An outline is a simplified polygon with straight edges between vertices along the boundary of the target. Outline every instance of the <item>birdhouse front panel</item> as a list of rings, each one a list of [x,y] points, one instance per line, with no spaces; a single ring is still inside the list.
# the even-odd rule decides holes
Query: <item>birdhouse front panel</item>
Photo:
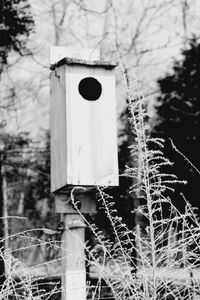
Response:
[[[52,161],[51,178],[52,193],[53,192],[67,185],[84,185],[89,186],[102,185],[113,186],[118,185],[118,166],[116,120],[115,75],[114,68],[106,68],[100,65],[74,64],[66,64],[58,67],[53,71],[52,78],[52,108],[51,118],[52,118],[51,143],[51,157]]]

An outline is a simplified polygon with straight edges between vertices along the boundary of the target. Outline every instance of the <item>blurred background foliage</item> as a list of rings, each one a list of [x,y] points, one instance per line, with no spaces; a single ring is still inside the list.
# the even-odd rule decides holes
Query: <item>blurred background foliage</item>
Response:
[[[200,151],[200,133],[199,129],[200,121],[200,63],[199,59],[200,51],[200,44],[198,39],[193,36],[188,43],[187,47],[182,50],[182,58],[179,60],[175,60],[172,69],[163,77],[158,80],[159,91],[159,95],[156,100],[155,105],[156,114],[153,121],[152,136],[162,137],[166,140],[164,152],[169,159],[174,162],[173,171],[180,179],[187,180],[188,184],[184,186],[177,186],[176,191],[171,196],[176,206],[181,210],[183,209],[183,199],[180,195],[180,192],[184,194],[187,200],[195,207],[200,208],[198,194],[198,190],[200,163],[200,159],[199,155]],[[175,146],[186,158],[185,158],[173,148],[170,138],[172,140]],[[187,158],[191,163],[191,164],[185,159]],[[193,164],[197,169],[197,170],[192,166]]]

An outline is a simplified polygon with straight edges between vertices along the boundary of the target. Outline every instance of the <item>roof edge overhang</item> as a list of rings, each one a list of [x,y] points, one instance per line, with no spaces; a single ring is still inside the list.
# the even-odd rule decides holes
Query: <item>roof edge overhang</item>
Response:
[[[116,61],[96,61],[86,60],[74,58],[64,57],[64,58],[57,62],[57,63],[50,66],[50,70],[55,70],[55,68],[57,68],[65,64],[68,65],[81,65],[95,67],[99,67],[107,69],[112,69],[116,67],[118,65]]]

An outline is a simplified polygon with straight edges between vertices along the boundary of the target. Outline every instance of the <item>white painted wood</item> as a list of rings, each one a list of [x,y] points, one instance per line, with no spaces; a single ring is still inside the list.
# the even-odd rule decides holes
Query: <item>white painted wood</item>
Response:
[[[115,95],[115,78],[114,69],[106,69],[103,67],[99,67],[83,65],[67,65],[65,64],[52,72],[51,79],[51,97],[52,101],[51,118],[51,158],[52,162],[51,169],[51,191],[53,192],[67,185],[82,185],[91,186],[101,185],[114,186],[118,185],[118,161],[116,112]],[[94,77],[102,84],[102,93],[99,99],[95,101],[87,101],[79,94],[78,87],[80,81],[86,77]]]
[[[81,48],[67,47],[55,46],[51,46],[50,49],[50,65],[57,63],[57,62],[65,57],[71,57],[80,59],[91,60],[99,60],[100,58],[100,53],[99,49],[87,48]]]
[[[56,72],[51,72],[51,116],[50,120],[51,134],[51,188],[53,192],[58,189],[62,186],[66,185],[67,171],[66,167],[67,161],[67,155],[66,132],[66,117],[65,113],[66,101],[65,71],[65,66],[62,66],[58,69],[56,69]]]
[[[84,249],[85,241],[85,225],[80,215],[78,214],[62,214],[62,220],[65,225],[65,229],[62,235],[62,300],[86,300],[86,279],[85,256],[85,247]]]
[[[80,184],[87,185],[118,185],[118,172],[117,149],[116,117],[115,98],[115,81],[114,70],[106,70],[102,68],[92,68],[84,66],[66,66],[66,93],[67,134],[68,156],[69,162],[67,165],[67,181],[74,185]],[[89,76],[96,78],[102,85],[102,95],[96,102],[88,101],[82,98],[77,88],[80,81],[84,78]]]

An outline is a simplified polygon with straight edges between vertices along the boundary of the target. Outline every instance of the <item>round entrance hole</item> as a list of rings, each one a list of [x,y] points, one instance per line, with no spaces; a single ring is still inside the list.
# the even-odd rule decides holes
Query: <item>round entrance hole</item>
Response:
[[[78,89],[81,96],[85,99],[90,101],[94,101],[98,99],[101,95],[102,91],[102,86],[100,82],[96,79],[92,77],[87,77],[83,79],[82,79],[79,84]]]

